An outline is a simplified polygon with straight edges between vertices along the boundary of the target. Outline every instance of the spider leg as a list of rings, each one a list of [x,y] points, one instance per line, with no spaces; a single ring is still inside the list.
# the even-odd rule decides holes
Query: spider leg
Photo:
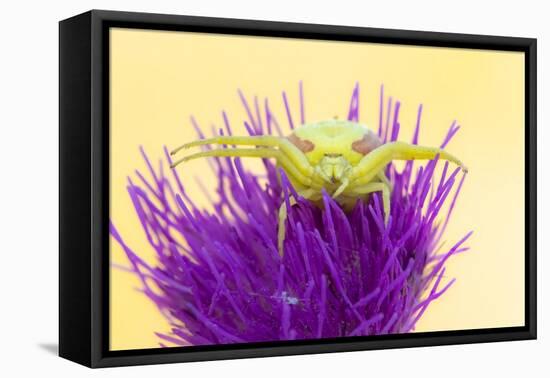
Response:
[[[288,216],[288,211],[285,200],[279,207],[278,218],[278,250],[281,257],[284,255],[284,241],[286,233],[286,220]],[[290,200],[290,207],[296,202],[292,197],[288,199]]]
[[[286,201],[283,201],[279,208],[278,217],[278,250],[281,257],[284,255],[284,241],[286,233],[286,220],[288,216],[288,211]],[[316,192],[314,189],[307,189],[298,192],[299,195],[307,199],[311,198]],[[289,197],[290,207],[297,203],[294,197]]]
[[[286,172],[301,184],[306,187],[314,186],[312,179],[297,168],[290,160],[287,156],[280,151],[271,148],[251,149],[231,148],[233,149],[219,149],[203,151],[190,155],[184,157],[172,163],[171,167],[173,168],[182,163],[199,158],[210,157],[245,157],[268,158],[274,158]]]
[[[354,187],[351,191],[351,193],[362,195],[365,195],[373,192],[382,191],[382,197],[385,223],[387,226],[388,222],[390,213],[390,196],[391,190],[388,183],[382,182],[368,182],[370,183],[363,184],[359,186]]]
[[[332,197],[332,198],[336,198],[341,194],[342,194],[347,187],[348,187],[350,182],[349,181],[348,177],[345,177],[342,179],[342,183],[333,194]]]
[[[393,160],[414,160],[433,159],[439,155],[441,159],[450,161],[458,165],[466,172],[468,171],[460,160],[442,149],[409,144],[402,142],[392,142],[380,146],[363,157],[359,163],[352,169],[350,176],[351,182],[360,178],[364,182],[369,182],[380,173],[383,168]]]
[[[380,180],[382,182],[387,185],[390,191],[390,193],[393,189],[393,185],[389,180],[384,171],[385,170],[381,170],[378,174],[377,176]]]
[[[277,148],[288,157],[288,158],[304,176],[312,176],[313,172],[313,168],[302,151],[298,149],[295,145],[285,138],[266,135],[262,135],[258,136],[219,136],[211,138],[199,140],[181,145],[172,151],[171,155],[175,154],[181,150],[203,145],[218,144],[253,146]]]

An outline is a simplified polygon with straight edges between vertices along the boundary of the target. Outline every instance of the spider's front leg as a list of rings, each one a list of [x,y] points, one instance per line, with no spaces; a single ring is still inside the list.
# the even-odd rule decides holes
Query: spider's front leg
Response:
[[[300,181],[306,181],[307,186],[312,184],[308,181],[312,178],[314,171],[304,153],[286,138],[267,135],[259,135],[257,136],[220,136],[199,140],[181,145],[172,151],[171,155],[175,154],[181,150],[193,147],[212,144],[219,145],[248,146],[263,147],[259,149],[251,149],[229,148],[224,150],[228,151],[223,155],[219,150],[205,151],[212,152],[210,156],[231,156],[276,158],[278,163],[286,170],[291,170],[293,176],[300,178]],[[183,158],[179,161],[186,161],[198,157],[205,156],[204,152]],[[173,165],[178,165],[178,161]]]
[[[182,145],[171,152],[172,156],[181,150],[197,146],[212,144],[255,146],[260,148],[227,148],[204,151],[189,155],[174,162],[172,168],[183,162],[204,157],[241,157],[274,158],[285,173],[293,185],[299,188],[299,194],[307,199],[310,193],[320,192],[322,184],[319,178],[314,174],[314,170],[301,150],[285,138],[270,136],[250,136],[246,137],[232,136],[221,136],[212,138],[200,140]],[[278,246],[279,254],[283,256],[283,247],[286,230],[287,207],[284,200],[278,212]],[[294,199],[290,197],[291,205],[295,203]]]
[[[282,204],[279,208],[278,217],[278,250],[281,257],[284,255],[284,242],[286,234],[286,220],[288,216],[288,211],[286,201],[283,200]],[[306,199],[309,199],[317,192],[313,189],[311,188],[296,192],[298,195]],[[293,197],[289,197],[289,206],[292,207],[295,203],[296,205],[296,201]]]
[[[389,220],[391,184],[384,173],[384,168],[393,160],[424,160],[433,159],[439,156],[441,159],[450,161],[460,166],[465,173],[467,169],[459,159],[442,149],[409,144],[401,142],[391,142],[378,147],[363,157],[357,165],[353,167],[349,176],[349,182],[347,190],[352,193],[362,194],[366,194],[377,191],[382,191],[386,225]],[[372,182],[378,177],[379,182]]]
[[[468,172],[466,166],[456,157],[442,149],[422,146],[409,144],[402,142],[392,142],[381,145],[363,157],[359,163],[353,168],[349,178],[352,185],[355,180],[360,180],[364,183],[369,182],[375,177],[393,160],[428,160],[433,159],[439,156],[440,159],[450,161],[460,166],[464,172]]]

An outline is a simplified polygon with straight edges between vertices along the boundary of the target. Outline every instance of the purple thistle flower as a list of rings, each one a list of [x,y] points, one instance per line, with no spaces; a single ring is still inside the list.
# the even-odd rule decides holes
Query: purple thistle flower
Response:
[[[157,334],[166,345],[198,345],[375,335],[410,332],[432,301],[440,297],[454,281],[441,285],[446,263],[450,257],[467,249],[464,245],[471,232],[445,251],[441,251],[440,243],[465,177],[458,177],[459,167],[451,172],[445,162],[440,176],[435,174],[437,158],[415,169],[415,163],[408,161],[401,172],[390,163],[386,171],[393,185],[389,223],[385,225],[380,193],[372,194],[367,202],[361,201],[347,214],[326,192],[323,197],[324,210],[298,196],[284,176],[278,181],[276,166],[264,159],[265,177],[248,171],[239,158],[212,158],[211,165],[217,175],[216,195],[213,213],[199,209],[185,191],[184,182],[175,170],[155,169],[142,149],[151,176],[148,180],[138,171],[139,184],[128,179],[128,191],[150,245],[156,252],[158,262],[152,267],[126,244],[111,221],[110,232],[124,250],[132,266],[132,270],[141,280],[144,292],[158,307],[172,324],[172,334]],[[238,91],[248,116],[245,126],[251,135],[281,133],[281,128],[266,99],[262,110],[257,97],[251,103]],[[399,132],[399,101],[385,100],[382,86],[380,97],[380,113],[378,134],[384,142],[397,140]],[[284,257],[279,256],[277,246],[278,210],[284,200],[288,209]],[[284,91],[283,96],[289,127],[304,123],[303,90],[300,82],[299,116],[294,116]],[[359,86],[355,85],[347,119],[353,121],[359,120]],[[459,127],[453,122],[441,146],[445,147]],[[422,110],[420,105],[413,140],[417,144]],[[225,129],[219,133],[232,134],[227,115],[223,113]],[[164,148],[166,164],[172,164],[168,151]],[[444,203],[449,203],[447,213],[439,214]],[[200,137],[204,136],[197,123],[191,119]],[[290,208],[290,197],[298,202]],[[442,223],[435,221],[441,214]]]

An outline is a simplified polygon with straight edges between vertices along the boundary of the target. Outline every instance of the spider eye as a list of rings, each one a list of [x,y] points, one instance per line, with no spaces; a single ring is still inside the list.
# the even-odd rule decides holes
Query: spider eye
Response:
[[[324,156],[327,157],[334,158],[342,156],[342,154],[336,153],[325,153]]]

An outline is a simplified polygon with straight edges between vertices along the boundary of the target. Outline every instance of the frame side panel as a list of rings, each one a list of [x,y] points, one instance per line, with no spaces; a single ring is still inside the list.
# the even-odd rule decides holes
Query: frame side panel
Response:
[[[90,29],[91,17],[90,12],[59,22],[59,191],[59,352],[60,356],[85,365],[90,365],[91,345],[91,236],[90,232],[91,226],[91,144],[90,135],[91,113],[91,38]]]
[[[526,287],[530,293],[526,297],[526,309],[530,335],[533,339],[537,339],[537,40],[532,38],[526,52],[526,57],[528,60],[526,66],[526,83],[528,90],[526,90],[526,129],[528,133],[528,137],[526,140],[527,151],[526,156],[526,197],[529,203],[526,207],[527,236],[528,244],[526,244],[528,258],[526,266]]]

